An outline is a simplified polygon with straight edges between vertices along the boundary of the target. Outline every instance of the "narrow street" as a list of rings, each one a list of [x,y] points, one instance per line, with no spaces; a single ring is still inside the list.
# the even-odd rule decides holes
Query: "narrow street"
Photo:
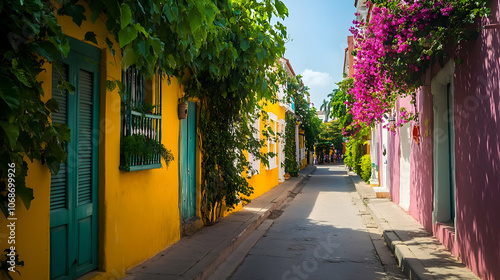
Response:
[[[230,279],[240,280],[245,279],[372,279],[404,279],[393,258],[372,221],[357,193],[345,176],[346,170],[343,165],[320,165],[310,178],[306,180],[298,194],[279,209],[274,211],[268,219],[269,228],[248,253],[244,260]]]

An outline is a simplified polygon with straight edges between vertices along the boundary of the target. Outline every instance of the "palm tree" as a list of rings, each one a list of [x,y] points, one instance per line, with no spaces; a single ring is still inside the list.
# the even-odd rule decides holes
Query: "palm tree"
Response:
[[[324,112],[325,114],[325,123],[329,122],[328,121],[329,116],[330,112],[330,102],[326,100],[323,100],[323,102],[321,106],[320,105],[320,110]]]
[[[331,112],[331,107],[333,99],[335,96],[335,94],[340,90],[338,89],[333,89],[332,92],[327,95],[327,99],[323,101],[322,106],[321,104],[320,110],[324,112],[325,114],[325,123],[327,123],[329,119]]]

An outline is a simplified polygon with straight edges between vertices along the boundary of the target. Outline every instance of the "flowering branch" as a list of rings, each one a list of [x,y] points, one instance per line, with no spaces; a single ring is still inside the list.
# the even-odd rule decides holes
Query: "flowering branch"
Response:
[[[449,56],[446,50],[464,40],[472,38],[473,32],[467,29],[467,24],[474,22],[474,19],[488,13],[486,0],[481,1],[459,0],[447,1],[417,0],[411,1],[383,0],[375,0],[375,5],[371,12],[371,16],[369,22],[357,21],[353,22],[355,26],[350,29],[355,38],[354,87],[349,93],[353,98],[354,102],[346,102],[353,116],[353,126],[358,128],[371,125],[382,121],[383,114],[390,113],[393,109],[397,98],[411,96],[414,103],[416,89],[421,86],[421,75],[435,62],[443,62],[445,58]],[[397,123],[393,124],[387,128],[392,129],[417,118],[418,113],[410,113],[403,107],[399,113],[400,117]]]

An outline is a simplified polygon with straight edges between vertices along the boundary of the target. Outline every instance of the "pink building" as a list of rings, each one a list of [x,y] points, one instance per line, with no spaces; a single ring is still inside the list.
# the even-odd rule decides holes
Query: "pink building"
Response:
[[[378,167],[378,185],[387,189],[393,202],[406,211],[436,237],[461,261],[482,279],[500,279],[500,95],[500,0],[491,0],[490,5],[491,15],[478,23],[482,27],[478,39],[457,47],[456,54],[464,61],[459,65],[452,60],[445,62],[444,66],[436,65],[427,71],[424,86],[419,89],[417,96],[417,108],[420,113],[420,123],[412,122],[398,129],[395,135],[388,133],[380,123],[372,133],[372,160]],[[409,99],[397,100],[397,107],[413,108]]]

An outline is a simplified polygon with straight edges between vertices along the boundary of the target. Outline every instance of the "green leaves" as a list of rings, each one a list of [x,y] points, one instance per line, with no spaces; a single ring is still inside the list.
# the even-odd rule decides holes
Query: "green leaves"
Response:
[[[278,16],[283,19],[286,17],[284,16],[288,16],[288,9],[283,2],[279,0],[275,0],[275,6],[278,13]]]
[[[203,127],[204,147],[218,146],[213,152],[225,157],[214,156],[207,152],[204,161],[204,185],[205,209],[215,209],[225,203],[229,208],[240,202],[236,194],[250,195],[253,189],[240,174],[248,164],[242,152],[246,148],[257,149],[261,142],[248,140],[248,130],[228,130],[228,125],[243,126],[246,121],[238,118],[242,115],[254,114],[252,103],[257,105],[260,98],[273,96],[272,86],[278,82],[278,75],[269,74],[266,79],[266,72],[284,52],[285,26],[277,24],[273,26],[270,22],[273,12],[282,18],[289,12],[281,0],[251,1],[236,1],[222,0],[215,3],[209,0],[165,1],[102,0],[89,2],[90,20],[95,23],[99,18],[104,19],[108,34],[105,41],[112,54],[121,51],[123,69],[135,64],[141,72],[152,75],[158,70],[174,75],[182,76],[186,67],[190,69],[192,78],[187,81],[188,94],[224,109],[229,102],[231,109],[216,113],[215,107],[204,106],[205,122],[211,117],[212,123],[208,123]],[[40,56],[53,63],[69,53],[69,42],[58,23],[49,2],[38,1],[38,5],[2,5],[1,15],[20,14],[19,20],[7,22],[6,31],[13,33],[7,44],[0,45],[0,53],[4,54],[4,60],[0,61],[0,110],[5,113],[0,116],[0,137],[4,144],[0,152],[0,160],[9,160],[17,162],[25,177],[27,165],[22,158],[42,160],[54,174],[58,172],[60,164],[65,160],[65,147],[70,138],[70,130],[64,125],[52,125],[49,114],[58,110],[58,103],[53,98],[44,103],[39,98],[44,94],[36,76],[42,71]],[[63,2],[57,14],[68,15],[79,26],[87,19],[84,6],[73,0]],[[33,191],[21,184],[19,194],[28,208],[33,196]],[[118,81],[105,82],[107,90],[112,91],[124,85]],[[74,87],[62,79],[57,86],[61,90],[73,91]],[[97,35],[90,31],[85,34],[85,40],[97,44]],[[26,34],[21,33],[19,26],[26,26]],[[259,155],[263,163],[267,161],[265,155]],[[161,150],[162,155],[168,156],[167,151]],[[0,177],[6,177],[4,173],[0,173]],[[3,190],[0,184],[0,195]]]
[[[46,107],[52,112],[58,112],[59,110],[59,105],[55,98],[50,98],[45,104]]]
[[[4,131],[9,141],[10,147],[13,148],[15,147],[19,133],[20,133],[18,124],[15,124],[2,121],[1,123],[0,121],[0,126]]]
[[[2,75],[0,75],[0,98],[2,98],[5,103],[10,109],[14,109],[18,108],[19,104],[20,104],[19,99],[18,89],[15,84],[11,81],[11,79],[6,76]]]
[[[250,41],[246,38],[245,38],[241,41],[240,46],[242,50],[243,51],[247,51],[249,49],[250,45]]]
[[[172,5],[165,5],[163,11],[167,18],[169,23],[175,23],[173,22],[177,20],[178,13],[178,9],[176,4],[174,3],[170,4]]]
[[[132,19],[132,13],[130,8],[126,3],[122,3],[120,8],[121,16],[120,20],[121,22],[121,28],[123,29],[129,25],[131,23]]]
[[[134,40],[136,39],[138,35],[138,31],[137,30],[134,26],[130,26],[130,25],[122,29],[118,32],[118,39],[120,46],[120,48],[122,48],[129,44]]]
[[[15,163],[16,183],[16,193],[28,209],[33,198],[33,190],[26,186],[25,179],[29,165],[23,159],[38,160],[47,165],[51,171],[57,171],[60,163],[66,158],[65,146],[70,137],[69,130],[66,125],[52,125],[49,114],[58,110],[58,103],[53,99],[49,99],[46,103],[41,100],[44,93],[38,75],[43,71],[42,66],[45,61],[50,61],[61,70],[57,62],[61,58],[68,55],[70,49],[68,37],[62,33],[50,2],[32,1],[22,5],[18,2],[3,6],[0,10],[0,17],[9,19],[3,21],[3,29],[9,36],[8,44],[0,44],[0,52],[3,58],[0,63],[0,124],[0,163],[3,167],[11,163]],[[74,22],[79,26],[86,19],[84,6],[76,5],[76,1],[66,1],[57,13],[71,16]],[[6,197],[6,182],[0,182],[0,207],[4,212]],[[75,90],[67,81],[60,81],[60,88]],[[0,168],[0,178],[7,178],[7,168]],[[95,42],[95,34],[87,33],[85,39]]]
[[[75,4],[71,1],[67,2],[65,2],[62,7],[58,10],[58,14],[64,14],[69,16],[72,17],[73,22],[74,22],[79,26],[81,26],[82,22],[87,19],[86,18],[85,14],[84,16],[85,8],[81,5]]]
[[[194,32],[200,28],[202,24],[202,17],[196,9],[191,9],[190,15],[189,18],[189,23],[191,30],[191,32]]]
[[[92,42],[97,45],[98,44],[96,38],[96,34],[93,32],[90,31],[86,33],[84,39],[86,41]]]

